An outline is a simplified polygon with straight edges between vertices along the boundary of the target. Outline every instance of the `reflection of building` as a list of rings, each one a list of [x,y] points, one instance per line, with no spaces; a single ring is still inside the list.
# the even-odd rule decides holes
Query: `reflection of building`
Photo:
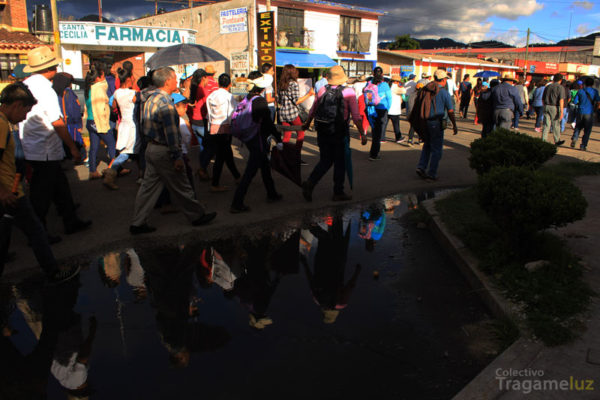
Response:
[[[9,75],[17,64],[26,62],[26,54],[33,48],[43,45],[43,43],[33,35],[29,33],[26,4],[26,0],[0,0],[0,81],[3,82],[7,81]]]

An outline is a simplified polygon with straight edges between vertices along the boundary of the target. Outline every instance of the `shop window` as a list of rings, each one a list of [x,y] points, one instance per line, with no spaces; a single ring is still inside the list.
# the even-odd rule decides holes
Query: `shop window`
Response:
[[[10,74],[19,62],[19,56],[16,54],[0,54],[0,81],[7,81]]]
[[[292,47],[293,42],[298,42],[303,43],[304,33],[304,11],[302,10],[292,9],[279,7],[277,10],[277,28],[278,32],[287,32],[287,37],[288,41],[287,46],[279,46],[282,47]]]
[[[370,76],[372,73],[373,63],[369,61],[361,61],[343,60],[339,63],[344,69],[348,77],[357,77],[363,75]]]
[[[354,52],[358,51],[359,38],[358,38],[361,28],[361,18],[342,16],[340,18],[339,42],[338,44],[339,50],[344,51],[350,51]]]

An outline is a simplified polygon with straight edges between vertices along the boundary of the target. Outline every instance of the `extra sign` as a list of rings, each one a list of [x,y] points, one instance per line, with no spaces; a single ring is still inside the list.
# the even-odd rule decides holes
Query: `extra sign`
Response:
[[[275,52],[276,48],[275,37],[275,28],[274,11],[264,12],[258,13],[257,24],[257,38],[259,71],[264,63],[269,63],[275,66]]]
[[[223,34],[241,32],[247,32],[247,10],[246,6],[241,8],[220,11],[220,33]]]

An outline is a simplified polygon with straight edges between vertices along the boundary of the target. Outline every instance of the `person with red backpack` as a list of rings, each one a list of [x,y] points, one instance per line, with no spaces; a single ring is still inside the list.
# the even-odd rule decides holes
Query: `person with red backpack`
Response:
[[[373,78],[362,91],[365,99],[366,111],[372,130],[372,142],[370,152],[369,161],[376,161],[382,159],[379,155],[381,141],[385,141],[385,132],[387,125],[388,115],[388,111],[391,105],[391,90],[388,84],[384,80],[382,67],[376,67],[373,71]]]
[[[345,151],[346,142],[349,138],[349,119],[351,115],[355,125],[360,133],[363,145],[366,145],[366,138],[354,90],[344,86],[348,79],[342,66],[334,66],[327,73],[327,85],[321,88],[310,111],[308,120],[305,122],[304,129],[309,125],[314,118],[320,155],[320,159],[307,180],[302,183],[302,192],[306,201],[312,201],[312,192],[314,187],[330,168],[334,165],[334,190],[333,201],[346,201],[352,198],[344,192],[346,156]]]
[[[250,207],[244,204],[244,199],[250,184],[259,169],[267,192],[267,202],[273,202],[280,201],[283,196],[276,191],[272,176],[269,160],[267,156],[269,151],[267,139],[271,135],[278,144],[278,148],[282,149],[281,136],[271,118],[267,100],[261,94],[263,90],[271,85],[273,81],[272,76],[267,74],[264,75],[258,71],[253,71],[248,76],[248,95],[238,105],[231,118],[231,134],[241,140],[250,152],[246,167],[235,193],[230,209],[230,213],[240,213],[250,211]]]

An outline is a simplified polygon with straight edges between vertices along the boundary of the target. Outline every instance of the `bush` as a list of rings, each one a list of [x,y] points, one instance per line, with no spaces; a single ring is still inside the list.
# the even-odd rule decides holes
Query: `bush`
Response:
[[[573,184],[564,178],[541,171],[534,171],[528,168],[512,167],[496,167],[486,174],[480,176],[477,187],[479,204],[510,240],[525,245],[527,239],[531,238],[535,232],[554,226],[562,226],[582,218],[585,214],[587,203],[580,190]]]
[[[470,166],[480,175],[487,173],[494,167],[499,166],[518,166],[529,167],[533,169],[538,168],[545,162],[551,158],[556,154],[556,146],[540,139],[531,137],[525,134],[515,133],[503,128],[498,128],[485,138],[478,139],[472,142],[471,147]]]

